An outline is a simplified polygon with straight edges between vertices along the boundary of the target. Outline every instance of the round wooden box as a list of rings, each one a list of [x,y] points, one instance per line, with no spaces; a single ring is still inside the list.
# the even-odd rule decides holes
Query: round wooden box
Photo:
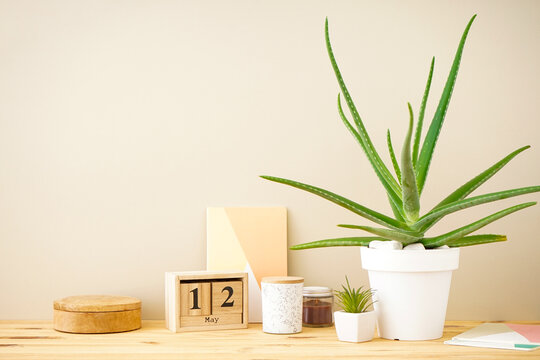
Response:
[[[67,297],[60,300],[54,301],[54,329],[59,331],[73,333],[108,333],[129,331],[141,328],[141,302],[138,298],[119,296],[95,295],[86,295],[84,296],[77,296]]]

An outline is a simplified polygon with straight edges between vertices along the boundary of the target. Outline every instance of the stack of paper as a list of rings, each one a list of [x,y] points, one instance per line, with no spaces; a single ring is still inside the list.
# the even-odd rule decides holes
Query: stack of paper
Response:
[[[477,327],[467,331],[445,342],[445,344],[493,348],[521,350],[532,350],[540,347],[540,325],[508,324],[510,323],[485,323]]]
[[[261,281],[264,276],[287,276],[287,211],[285,207],[208,207],[207,212],[207,271],[239,271],[248,273],[249,301],[249,323],[262,322],[262,308]]]

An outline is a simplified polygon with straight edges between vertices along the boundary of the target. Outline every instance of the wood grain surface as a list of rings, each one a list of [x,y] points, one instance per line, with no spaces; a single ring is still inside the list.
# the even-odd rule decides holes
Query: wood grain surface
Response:
[[[355,359],[359,358],[374,359],[488,359],[493,360],[506,359],[540,359],[540,349],[529,352],[444,345],[443,341],[482,323],[475,321],[451,321],[446,323],[443,339],[428,341],[394,341],[377,338],[370,342],[357,344],[340,342],[336,339],[335,328],[304,328],[302,333],[291,335],[274,335],[263,333],[260,324],[250,324],[248,329],[228,330],[186,333],[173,333],[166,329],[163,321],[144,321],[141,329],[135,331],[123,333],[91,335],[72,334],[57,332],[52,329],[52,323],[43,321],[0,321],[0,359],[59,359],[210,359]],[[532,324],[540,324],[540,322],[522,322]]]
[[[141,328],[141,309],[136,310],[105,312],[73,312],[54,310],[53,319],[54,317],[54,328],[59,331],[71,333],[90,334],[106,333],[123,332]]]
[[[98,295],[83,295],[81,296],[72,296],[54,301],[53,305],[54,309],[63,311],[84,312],[109,312],[116,311],[135,310],[141,308],[141,300],[137,298],[124,296]]]

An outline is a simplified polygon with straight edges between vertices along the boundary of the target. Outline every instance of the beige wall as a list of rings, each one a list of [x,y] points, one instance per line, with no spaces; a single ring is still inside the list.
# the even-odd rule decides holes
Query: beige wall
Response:
[[[533,146],[476,193],[540,183],[540,148],[538,106],[540,95],[540,1],[0,1],[0,319],[51,319],[53,299],[80,293],[111,293],[138,296],[143,300],[144,318],[163,318],[163,273],[168,270],[192,270],[205,268],[205,210],[207,206],[283,205],[289,208],[289,244],[356,233],[334,227],[339,223],[367,223],[346,211],[306,193],[258,179],[259,174],[283,176],[326,187],[376,209],[389,212],[384,195],[362,152],[340,123],[336,110],[337,88],[322,41],[324,16],[329,16],[334,47],[347,82],[377,147],[385,154],[385,129],[392,128],[396,147],[400,148],[408,118],[405,102],[411,101],[417,112],[432,54],[437,58],[428,118],[433,112],[463,28],[472,14],[479,13],[468,41],[453,98],[425,190],[422,209],[426,210],[462,183],[513,150],[528,143]],[[539,205],[490,225],[485,231],[508,234],[509,242],[462,249],[460,270],[455,271],[448,311],[448,319],[540,319]],[[368,284],[356,247],[289,252],[289,273],[306,277],[306,283],[337,287],[347,273],[354,284]],[[535,194],[493,205],[485,205],[448,218],[434,232],[442,232],[521,201],[539,200]]]

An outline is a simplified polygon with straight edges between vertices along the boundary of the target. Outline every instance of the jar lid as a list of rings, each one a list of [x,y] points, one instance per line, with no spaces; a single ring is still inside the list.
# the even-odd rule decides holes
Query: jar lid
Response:
[[[286,284],[304,283],[304,279],[303,277],[287,276],[274,276],[272,277],[263,277],[261,282],[264,283]]]
[[[312,286],[308,287],[304,287],[303,290],[303,296],[308,297],[328,297],[333,295],[332,289],[328,287],[315,286]]]

